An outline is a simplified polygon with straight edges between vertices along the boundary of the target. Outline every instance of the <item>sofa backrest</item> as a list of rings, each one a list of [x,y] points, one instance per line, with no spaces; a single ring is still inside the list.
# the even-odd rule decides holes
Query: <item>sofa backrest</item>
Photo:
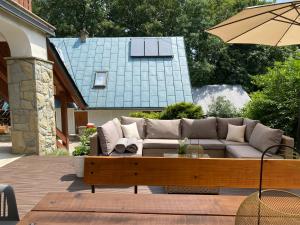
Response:
[[[197,139],[218,139],[216,117],[211,117],[213,118],[199,119],[182,119],[182,127],[181,125],[182,131],[182,138]]]
[[[146,119],[146,138],[149,139],[181,139],[181,121],[180,119],[170,120],[162,120]]]

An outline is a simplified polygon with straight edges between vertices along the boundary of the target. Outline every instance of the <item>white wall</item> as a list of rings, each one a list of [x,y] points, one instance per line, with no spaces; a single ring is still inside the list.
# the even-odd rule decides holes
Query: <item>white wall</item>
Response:
[[[8,14],[3,11],[0,11],[0,27],[1,39],[6,39],[10,48],[12,58],[13,57],[35,57],[47,60],[46,34],[42,33],[36,29],[26,24],[22,21]]]
[[[122,116],[128,116],[131,112],[135,112],[138,110],[88,110],[88,120],[90,123],[94,123],[97,126],[99,126],[112,119],[118,117],[118,118]]]
[[[114,118],[119,118],[122,116],[128,116],[130,113],[140,111],[138,110],[88,110],[88,121],[89,123],[93,123],[97,126],[100,126],[106,122]],[[68,109],[68,124],[69,134],[75,134],[75,118],[74,114],[75,110],[73,109]],[[56,108],[56,117],[57,129],[58,127],[61,131],[61,110],[60,108]]]
[[[68,108],[68,128],[69,134],[75,134],[75,124],[74,113],[74,109],[72,108]],[[61,130],[62,129],[61,120],[61,110],[60,108],[56,108],[56,124],[57,128]]]

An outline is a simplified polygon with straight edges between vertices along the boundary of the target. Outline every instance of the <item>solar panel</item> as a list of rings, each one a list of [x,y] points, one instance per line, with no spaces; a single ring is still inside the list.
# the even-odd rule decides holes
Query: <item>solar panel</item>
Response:
[[[171,38],[162,38],[158,40],[159,44],[159,56],[173,56],[172,45],[172,43]]]
[[[144,46],[144,38],[132,38],[131,41],[131,56],[134,57],[141,57],[145,55]]]
[[[155,38],[148,38],[146,39],[145,40],[145,56],[156,57],[158,56],[158,40]]]

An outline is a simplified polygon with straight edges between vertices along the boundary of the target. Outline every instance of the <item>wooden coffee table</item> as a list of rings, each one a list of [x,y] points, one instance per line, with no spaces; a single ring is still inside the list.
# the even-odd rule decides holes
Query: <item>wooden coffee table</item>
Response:
[[[159,194],[155,195],[147,194],[136,194],[96,193],[97,194],[85,193],[49,193],[20,221],[19,225],[27,225],[31,224],[40,225],[60,225],[64,224],[81,225],[96,225],[101,224],[112,225],[116,224],[131,225],[151,225],[158,224],[173,225],[177,224],[186,225],[192,224],[207,225],[234,225],[235,217],[237,211],[241,203],[246,197],[240,196],[232,196],[168,195]]]
[[[177,186],[165,186],[165,189],[168,194],[219,194],[219,188],[198,187],[197,187]],[[194,153],[183,155],[172,153],[166,153],[165,152],[164,157],[169,158],[209,158],[211,157],[207,154],[196,154]]]

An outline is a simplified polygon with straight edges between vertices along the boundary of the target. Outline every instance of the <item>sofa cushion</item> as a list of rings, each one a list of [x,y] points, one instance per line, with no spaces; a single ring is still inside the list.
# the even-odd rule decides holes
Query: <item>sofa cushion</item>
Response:
[[[146,149],[178,149],[179,145],[179,143],[177,139],[145,139],[143,142],[143,148]]]
[[[282,131],[278,129],[273,129],[263,125],[264,124],[258,123],[255,127],[250,138],[249,144],[257,149],[262,152],[266,150],[268,148],[274,145],[279,145],[281,142],[283,131]],[[276,154],[278,147],[277,148],[273,148],[268,151],[269,153]]]
[[[134,122],[134,123],[126,125],[121,125],[122,130],[124,134],[124,137],[127,138],[132,138],[141,139],[139,135],[139,132],[138,131],[136,122]]]
[[[143,118],[139,118],[129,117],[122,116],[121,119],[121,124],[124,125],[128,125],[133,123],[136,122],[139,133],[140,138],[144,139],[145,137],[145,120]]]
[[[182,119],[182,137],[185,137],[195,139],[217,139],[216,120],[216,118],[209,118],[205,119]]]
[[[181,137],[181,128],[180,123],[181,125],[181,120],[162,120],[146,119],[146,134],[147,132],[146,138],[149,139],[180,139]]]
[[[261,152],[248,144],[249,145],[229,145],[226,147],[227,151],[226,152],[228,157],[235,158],[260,158],[262,154],[262,152]]]
[[[123,133],[121,128],[121,124],[118,118],[115,118],[112,120],[116,126],[118,134],[119,134],[119,138],[123,138]]]
[[[258,120],[254,120],[246,118],[244,118],[243,123],[243,125],[246,125],[245,138],[246,141],[249,142],[251,135],[255,127],[259,122]]]
[[[217,118],[217,128],[218,138],[221,139],[226,139],[228,131],[228,124],[230,124],[234,125],[239,126],[243,125],[243,118]]]
[[[241,142],[245,142],[245,133],[246,125],[239,126],[231,125],[233,124],[228,124],[228,131],[227,135],[226,140],[230,141]]]
[[[261,158],[262,154],[263,153],[253,147],[248,144],[249,145],[229,145],[225,148],[227,149],[226,152],[227,157],[232,158]],[[278,155],[267,154],[269,155],[265,155],[265,158],[271,158],[278,159],[282,159],[282,157]]]
[[[204,150],[225,150],[226,148],[226,146],[220,141],[216,139],[198,139],[198,144],[202,146]]]
[[[228,145],[239,145],[237,146],[244,145],[249,145],[249,143],[247,142],[241,142],[229,141],[225,139],[221,139],[220,141],[227,146]]]
[[[105,155],[109,155],[114,149],[119,139],[119,134],[116,127],[115,123],[112,120],[107,122],[101,126],[97,128],[97,130],[100,142],[102,153]]]

